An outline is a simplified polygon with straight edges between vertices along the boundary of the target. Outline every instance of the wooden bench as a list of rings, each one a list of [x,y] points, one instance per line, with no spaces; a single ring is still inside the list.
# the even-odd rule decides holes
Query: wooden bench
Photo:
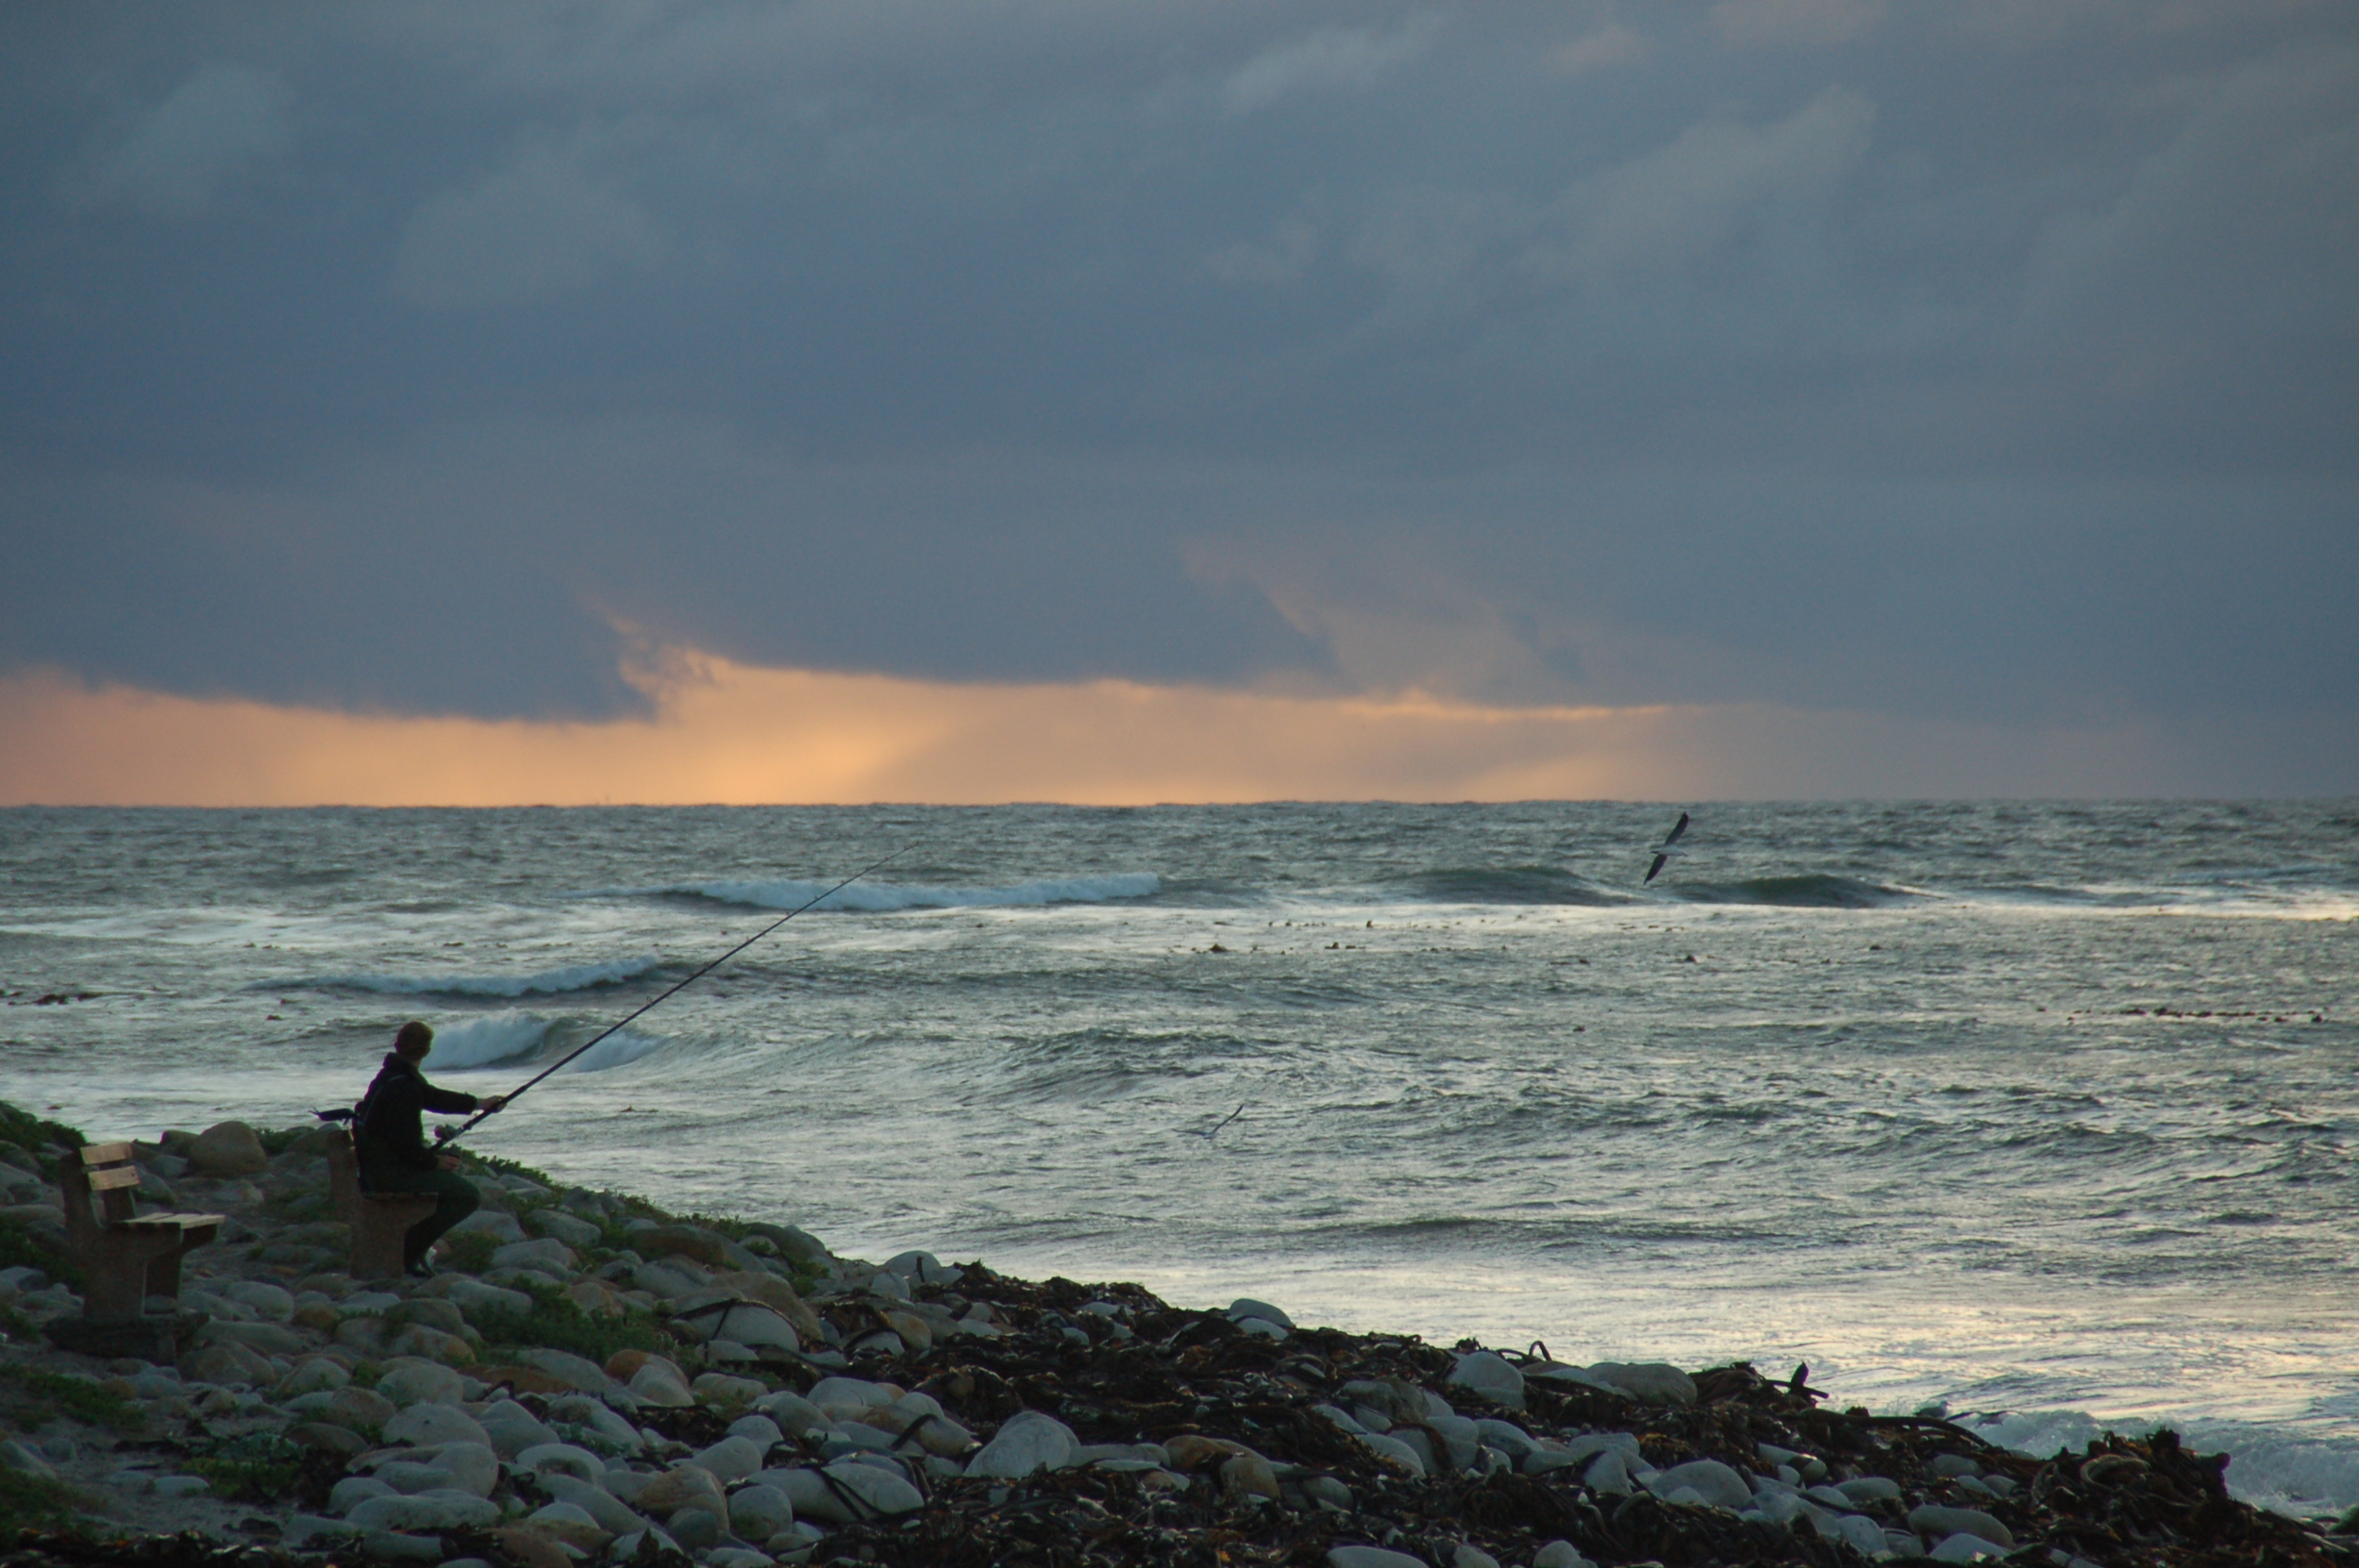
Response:
[[[410,1227],[436,1212],[440,1199],[433,1194],[407,1193],[375,1193],[362,1190],[355,1150],[347,1129],[330,1128],[327,1152],[332,1197],[336,1212],[347,1226],[350,1237],[350,1274],[357,1279],[393,1278],[403,1275],[405,1240]]]
[[[133,1196],[142,1180],[129,1142],[88,1145],[59,1161],[70,1256],[82,1264],[87,1274],[84,1316],[92,1319],[141,1318],[150,1296],[178,1300],[182,1257],[213,1240],[226,1217],[221,1214],[165,1211],[141,1215],[134,1212]],[[93,1214],[92,1194],[98,1197],[98,1210]]]

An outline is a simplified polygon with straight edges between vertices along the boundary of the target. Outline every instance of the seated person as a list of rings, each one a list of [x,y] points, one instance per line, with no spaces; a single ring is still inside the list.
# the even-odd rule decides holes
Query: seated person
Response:
[[[400,1027],[393,1049],[357,1109],[353,1123],[355,1151],[361,1187],[369,1193],[416,1193],[435,1195],[440,1201],[435,1211],[410,1227],[405,1236],[404,1267],[409,1275],[424,1277],[433,1273],[426,1258],[434,1242],[474,1211],[480,1202],[475,1187],[458,1173],[461,1162],[456,1155],[439,1154],[427,1145],[422,1123],[424,1112],[464,1113],[503,1109],[507,1096],[478,1097],[434,1087],[425,1078],[420,1066],[432,1048],[433,1031],[424,1022],[410,1021]]]

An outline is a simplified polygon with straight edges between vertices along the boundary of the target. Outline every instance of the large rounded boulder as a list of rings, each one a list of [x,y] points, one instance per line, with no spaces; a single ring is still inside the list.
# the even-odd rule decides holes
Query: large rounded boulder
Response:
[[[202,1175],[216,1177],[243,1176],[259,1173],[268,1167],[268,1157],[254,1128],[245,1124],[234,1121],[218,1124],[196,1135],[187,1154],[192,1167]]]

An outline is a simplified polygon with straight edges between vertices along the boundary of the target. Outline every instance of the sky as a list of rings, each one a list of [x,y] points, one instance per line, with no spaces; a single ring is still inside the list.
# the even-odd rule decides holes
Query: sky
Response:
[[[1660,4],[868,0],[148,7],[26,0],[0,17],[0,802],[1397,798],[2352,794],[2359,781],[2359,8],[2351,0],[1727,0]]]

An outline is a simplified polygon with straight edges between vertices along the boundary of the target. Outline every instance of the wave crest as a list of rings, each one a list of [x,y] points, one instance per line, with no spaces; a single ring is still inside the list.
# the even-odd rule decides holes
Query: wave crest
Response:
[[[1723,883],[1692,883],[1660,888],[1665,897],[1686,902],[1715,904],[1748,904],[1795,908],[1873,909],[1908,901],[1917,896],[1909,890],[1832,874],[1807,874],[1793,876],[1756,877]]]
[[[790,879],[769,880],[722,879],[628,891],[634,893],[697,897],[740,906],[781,909],[795,909],[826,892],[811,908],[815,910],[891,911],[910,909],[946,908],[1036,907],[1058,903],[1090,903],[1149,897],[1161,891],[1161,879],[1152,874],[1126,873],[1088,877],[1040,880],[1000,887],[968,888],[858,883],[828,892],[828,883]]]
[[[573,1049],[595,1031],[576,1019],[551,1019],[532,1012],[502,1011],[460,1021],[437,1028],[430,1062],[437,1071],[462,1071],[504,1066],[526,1067]],[[664,1046],[664,1038],[622,1028],[565,1067],[566,1074],[602,1071],[634,1061]]]
[[[1444,868],[1414,874],[1406,884],[1415,896],[1443,902],[1608,907],[1634,902],[1631,896],[1553,866],[1536,864],[1506,867]]]
[[[518,976],[413,976],[392,974],[352,974],[313,977],[291,982],[269,982],[258,989],[307,988],[354,990],[384,994],[475,996],[514,999],[529,995],[552,995],[625,983],[659,967],[662,959],[654,954],[635,958],[576,965]]]

